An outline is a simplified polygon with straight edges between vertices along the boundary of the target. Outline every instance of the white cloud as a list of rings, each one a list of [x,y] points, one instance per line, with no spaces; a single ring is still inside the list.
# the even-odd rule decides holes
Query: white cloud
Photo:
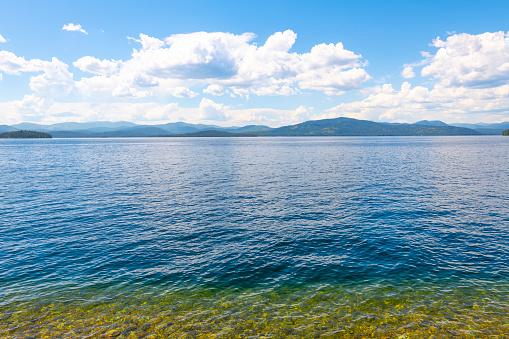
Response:
[[[29,86],[34,93],[25,95],[22,101],[18,102],[14,105],[20,113],[18,114],[24,114],[32,120],[36,120],[51,104],[55,98],[67,96],[74,87],[73,74],[68,71],[68,65],[53,57],[51,61],[45,61],[38,59],[25,60],[23,57],[17,57],[14,53],[6,51],[0,51],[0,70],[7,74],[18,75],[22,73],[29,73],[42,72],[42,74],[31,76]]]
[[[221,104],[216,103],[209,99],[203,98],[200,103],[200,107],[199,107],[201,114],[200,119],[211,121],[217,121],[215,120],[223,121],[227,119],[225,112],[228,107]]]
[[[406,66],[401,73],[401,75],[402,77],[407,79],[414,78],[415,76],[415,74],[413,70],[413,67],[409,66]]]
[[[17,57],[14,53],[7,51],[0,51],[0,70],[8,74],[18,75],[22,72],[34,72],[39,70],[36,68],[23,58],[21,57]]]
[[[489,33],[489,32],[477,35],[471,35],[466,33],[451,35],[444,41],[438,38],[433,41],[433,45],[439,49],[432,59],[431,63],[423,68],[421,74],[426,77],[432,77],[438,80],[445,86],[461,86],[483,88],[496,87],[509,83],[509,33],[501,32]]]
[[[249,95],[250,91],[248,89],[242,88],[234,88],[231,97],[235,97],[235,95],[240,96],[238,97],[244,98],[247,100],[249,100]]]
[[[95,121],[132,121],[140,123],[166,123],[170,121],[178,121],[181,116],[185,116],[188,112],[179,108],[177,103],[162,104],[154,103],[104,103],[100,104],[87,102],[74,102],[68,103],[50,102],[42,104],[30,99],[39,100],[35,97],[13,101],[0,103],[0,111],[7,113],[2,115],[2,123],[9,124],[13,124],[25,121],[38,122],[50,124],[69,121],[69,117],[72,117],[72,121],[80,122]],[[196,108],[196,117],[198,111]]]
[[[216,84],[212,84],[207,87],[208,88],[203,89],[203,93],[210,94],[216,96],[222,96],[224,93],[224,88],[221,86]]]
[[[269,108],[243,109],[229,109],[227,113],[229,125],[235,124],[236,125],[242,125],[261,124],[276,127],[298,123],[315,118],[317,116],[312,113],[313,109],[300,106],[293,110],[280,110]]]
[[[342,43],[337,43],[336,45],[332,44],[320,44],[313,47],[310,53],[303,54],[301,58],[302,66],[303,69],[315,69],[327,67],[335,67],[340,69],[357,67],[362,65],[358,60],[362,57],[353,52],[345,50]]]
[[[507,119],[507,111],[509,107],[509,84],[494,88],[488,88],[446,87],[441,84],[436,84],[431,90],[422,86],[411,87],[410,83],[406,82],[397,91],[389,84],[375,88],[375,92],[362,101],[341,104],[329,110],[322,117],[329,117],[346,116],[354,118],[388,121],[405,121],[412,122],[425,119],[432,120],[439,120],[450,122],[471,121],[474,115],[477,121],[493,122]]]
[[[62,30],[71,31],[77,31],[86,34],[88,34],[81,26],[80,24],[69,23],[69,24],[63,26],[62,29]]]
[[[116,60],[100,60],[96,58],[90,56],[86,56],[79,59],[72,64],[81,70],[81,71],[99,75],[111,76],[117,72],[122,61]]]
[[[12,124],[27,121],[39,122],[48,124],[69,121],[69,117],[74,121],[80,122],[93,121],[129,121],[150,124],[184,121],[190,123],[202,123],[205,115],[211,123],[224,126],[261,124],[276,127],[300,122],[317,117],[312,113],[313,109],[300,106],[295,109],[281,110],[271,108],[235,109],[210,100],[202,101],[199,107],[183,108],[174,103],[162,104],[152,102],[146,103],[107,103],[73,102],[66,103],[54,102],[47,102],[44,109],[37,108],[37,112],[28,110],[29,99],[22,101],[15,101],[0,103],[0,111],[8,113],[1,117],[3,123]],[[21,109],[22,104],[26,106]],[[42,107],[35,105],[32,107]]]
[[[29,95],[25,95],[21,101],[16,102],[15,106],[20,116],[23,116],[24,121],[40,121],[45,115],[46,110],[51,106],[53,100],[47,100],[43,97],[36,94]]]
[[[52,62],[44,61],[37,61],[31,60],[31,62],[35,62],[43,73],[39,75],[31,77],[30,82],[30,88],[40,95],[53,98],[58,97],[62,97],[68,95],[74,86],[73,78],[73,74],[68,71],[68,66],[56,58],[52,58]]]
[[[0,112],[2,112],[0,115],[0,124],[4,124],[11,125],[17,123],[23,122],[23,118],[18,109],[16,106],[16,102],[14,101],[10,101],[8,102],[0,102]]]
[[[155,38],[149,36],[144,34],[140,34],[140,39],[136,39],[132,37],[128,37],[127,36],[128,40],[132,40],[141,43],[143,49],[158,49],[164,46],[165,42],[159,39]]]
[[[282,86],[276,85],[271,85],[273,86],[261,87],[255,88],[250,91],[252,93],[259,96],[286,96],[295,95],[299,93],[298,91],[291,87],[287,85]]]
[[[239,87],[250,88],[253,94],[260,93],[256,86],[266,87],[270,85],[296,85],[303,89],[322,91],[329,95],[338,95],[357,88],[370,78],[366,71],[358,67],[365,66],[359,60],[361,56],[344,49],[342,44],[321,44],[313,47],[309,53],[300,54],[288,52],[296,40],[296,34],[290,30],[273,34],[262,47],[248,49],[246,54],[240,63],[238,75],[224,83]],[[267,95],[275,95],[272,91]]]
[[[391,84],[375,87],[364,100],[341,104],[327,111],[322,117],[347,116],[366,119],[391,121],[442,120],[450,122],[473,121],[495,122],[508,119],[509,103],[509,34],[502,32],[476,34],[453,34],[444,41],[439,38],[435,39],[432,45],[438,49],[434,55],[428,52],[420,52],[425,59],[420,62],[406,65],[401,75],[406,78],[413,78],[415,75],[413,67],[424,66],[421,72],[422,76],[434,78],[434,82],[430,83],[429,87],[419,86],[412,87],[407,81],[402,85],[400,90],[395,90]]]
[[[197,96],[199,94],[192,91],[185,87],[176,87],[178,88],[170,89],[172,95],[176,97],[183,98],[192,98]]]
[[[72,73],[68,72],[68,65],[53,57],[51,61],[45,61],[38,59],[32,59],[28,61],[21,57],[17,57],[14,53],[6,51],[0,51],[0,70],[8,74],[18,75],[25,72],[43,72],[42,74],[30,77],[30,89],[43,96],[56,97],[67,96],[73,87]]]
[[[7,38],[6,40],[0,33],[0,43],[4,43],[7,42]]]
[[[291,95],[299,93],[299,88],[322,91],[330,95],[339,94],[360,87],[362,83],[370,78],[363,68],[366,63],[360,62],[361,56],[345,49],[341,43],[327,45],[323,44],[313,47],[309,53],[300,54],[290,52],[297,36],[292,30],[277,32],[268,38],[264,45],[260,47],[250,42],[256,37],[251,32],[239,35],[220,32],[201,32],[173,35],[163,40],[140,34],[140,39],[128,38],[142,44],[142,49],[133,51],[131,59],[121,62],[102,60],[89,56],[80,59],[73,64],[82,70],[98,75],[100,79],[83,78],[76,87],[89,94],[98,92],[97,88],[91,88],[86,84],[101,83],[100,90],[105,95],[109,90],[110,95],[128,97],[144,97],[154,95],[171,95],[179,97],[191,97],[198,95],[191,89],[198,88],[205,93],[218,96],[227,91],[248,99],[250,94],[259,95]],[[141,87],[152,87],[149,91]],[[187,91],[179,90],[186,87]]]
[[[126,83],[122,83],[114,89],[112,93],[112,95],[116,97],[131,98],[137,99],[141,98],[145,98],[149,97],[153,95],[153,92],[145,90],[140,90],[137,88],[130,86]]]
[[[370,78],[364,69],[358,68],[350,69],[346,71],[336,68],[329,69],[321,69],[299,74],[297,77],[300,87],[304,89],[311,89],[321,91],[328,95],[339,95],[344,93],[347,91],[360,88],[362,84]]]

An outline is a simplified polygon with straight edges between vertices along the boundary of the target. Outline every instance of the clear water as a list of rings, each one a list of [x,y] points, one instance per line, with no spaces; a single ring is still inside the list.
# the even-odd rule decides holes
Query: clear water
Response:
[[[195,338],[212,336],[220,338],[302,337],[387,338],[509,337],[509,137],[475,137],[179,138],[107,139],[0,140],[0,337],[13,338],[40,337]]]

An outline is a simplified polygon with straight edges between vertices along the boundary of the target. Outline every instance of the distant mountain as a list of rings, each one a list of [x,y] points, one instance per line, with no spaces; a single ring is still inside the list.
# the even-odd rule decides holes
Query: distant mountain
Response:
[[[195,124],[190,124],[182,122],[171,123],[155,125],[140,125],[128,122],[98,122],[82,123],[70,122],[50,125],[46,125],[31,123],[22,123],[11,126],[4,126],[5,132],[15,131],[21,129],[50,133],[56,138],[93,137],[139,137],[158,136],[172,134],[179,135],[207,130],[212,130],[242,133],[243,132],[255,132],[272,130],[272,128],[262,125],[252,125],[241,127],[222,127],[213,125]]]
[[[181,134],[171,134],[165,136],[167,137],[255,137],[262,136],[257,132],[247,132],[239,133],[231,132],[216,130],[203,130],[205,131],[200,131],[191,133]]]
[[[249,126],[240,127],[236,127],[232,129],[226,131],[238,133],[247,133],[260,132],[269,131],[273,129],[267,126],[261,125],[247,125]]]
[[[436,126],[448,126],[448,124],[438,120],[431,121],[427,120],[423,120],[413,123],[405,123],[385,122],[381,122],[379,123],[390,125],[417,125]]]
[[[412,125],[417,125],[434,126],[447,126],[449,125],[441,121],[435,120],[433,121],[424,120],[417,122]]]
[[[25,122],[17,124],[10,126],[18,130],[23,130],[42,131],[49,131],[48,127],[47,125],[42,125],[34,123],[28,123]]]
[[[16,131],[17,129],[7,125],[0,125],[0,133],[4,133],[9,132]]]
[[[386,124],[363,120],[342,117],[340,118],[309,121],[294,125],[277,128],[267,132],[261,132],[260,135],[275,136],[412,136],[467,135],[480,135],[480,133],[471,129],[449,126],[441,126],[420,124],[400,125]]]
[[[52,131],[51,134],[54,138],[79,138],[94,137],[94,133],[87,132],[81,131]]]
[[[164,129],[159,127],[145,126],[136,126],[138,127],[133,127],[128,129],[120,130],[122,131],[117,131],[117,133],[133,133],[142,135],[147,136],[152,136],[163,135],[168,134],[168,131]]]
[[[466,123],[455,123],[450,125],[453,126],[468,128],[473,129],[480,132],[480,133],[490,135],[500,135],[505,129],[509,129],[509,120],[508,122],[496,123],[491,124],[485,123],[470,124]]]
[[[273,129],[269,127],[262,125],[250,125],[242,127],[222,127],[213,125],[195,124],[191,124],[181,122],[171,123],[161,125],[153,125],[151,126],[163,129],[172,134],[183,134],[192,133],[200,131],[207,131],[211,130],[231,132],[235,133],[267,131]]]
[[[11,126],[17,129],[22,129],[38,131],[63,131],[86,130],[90,130],[90,132],[102,132],[106,129],[110,130],[116,130],[125,129],[131,127],[137,126],[136,124],[129,122],[122,121],[118,122],[98,121],[100,122],[94,122],[80,123],[76,122],[60,123],[50,125],[46,125],[31,123],[22,123]]]
[[[216,128],[218,126],[195,124],[197,125],[180,122],[175,122],[177,123],[171,123],[159,125],[155,125],[152,127],[156,127],[162,129],[166,131],[166,134],[170,133],[171,134],[180,134],[191,133],[196,132],[202,130],[211,130]]]

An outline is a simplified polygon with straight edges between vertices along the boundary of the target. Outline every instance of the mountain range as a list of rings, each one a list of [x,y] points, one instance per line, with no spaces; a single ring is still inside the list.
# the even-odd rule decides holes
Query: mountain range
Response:
[[[9,126],[0,124],[0,133],[10,132],[20,130],[27,130],[48,133],[55,138],[94,137],[138,137],[161,136],[351,136],[442,135],[478,135],[483,134],[500,135],[504,129],[509,129],[509,122],[490,124],[483,123],[473,124],[447,124],[441,121],[430,121],[424,120],[412,124],[400,123],[380,123],[371,121],[340,117],[333,119],[313,120],[293,125],[274,128],[262,125],[255,125],[227,127],[179,122],[155,125],[141,125],[125,121],[115,122],[104,121],[83,123],[71,122],[46,125],[26,122]]]
[[[93,122],[83,123],[71,122],[46,125],[31,123],[22,123],[9,126],[5,125],[0,125],[0,133],[21,130],[26,130],[50,133],[53,137],[58,138],[87,137],[142,137],[192,133],[207,130],[215,130],[235,133],[252,132],[257,132],[271,130],[271,127],[253,125],[238,127],[222,127],[213,125],[195,124],[190,124],[182,122],[171,123],[155,125],[139,125],[134,123],[122,121],[118,122]]]

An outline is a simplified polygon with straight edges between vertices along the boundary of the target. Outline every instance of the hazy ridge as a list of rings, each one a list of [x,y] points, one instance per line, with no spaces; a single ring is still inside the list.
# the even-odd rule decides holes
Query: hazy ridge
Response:
[[[188,136],[192,137],[237,136],[402,136],[425,135],[500,135],[505,129],[509,128],[509,122],[490,124],[483,123],[471,124],[447,124],[441,121],[430,121],[424,120],[412,124],[402,123],[384,123],[342,117],[333,119],[313,120],[293,125],[272,128],[264,125],[255,125],[224,127],[214,125],[198,124],[192,124],[181,122],[153,125],[141,125],[124,121],[115,122],[103,121],[82,123],[72,122],[45,125],[33,123],[23,123],[11,125],[0,125],[0,133],[11,132],[21,130],[28,130],[46,133],[50,133],[54,138],[97,137],[140,137],[163,136]]]

